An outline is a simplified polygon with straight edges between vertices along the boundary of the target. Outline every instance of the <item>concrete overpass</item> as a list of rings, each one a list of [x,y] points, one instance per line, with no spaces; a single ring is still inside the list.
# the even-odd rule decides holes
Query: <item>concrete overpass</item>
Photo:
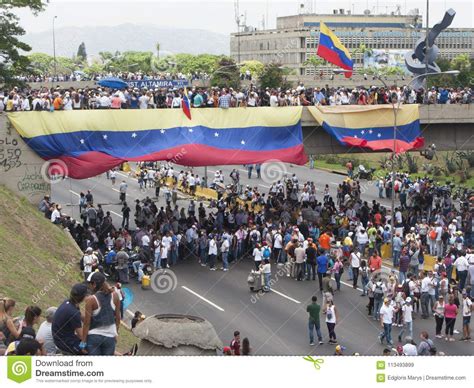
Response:
[[[438,151],[467,150],[474,150],[474,104],[457,105],[424,105],[420,106],[420,120],[424,138],[427,145],[435,143]],[[307,154],[329,154],[352,153],[363,153],[371,151],[354,147],[350,148],[341,146],[336,139],[332,137],[318,125],[307,109],[303,109],[302,119],[304,143]]]
[[[9,123],[5,114],[0,114],[0,184],[4,184],[17,193],[28,198],[31,202],[36,203],[46,194],[50,193],[52,182],[47,179],[43,170],[48,165],[29,148]],[[421,106],[420,111],[420,117],[426,144],[436,143],[438,150],[474,150],[474,104],[469,105],[439,105]],[[371,152],[366,150],[358,148],[349,149],[341,146],[316,123],[309,111],[305,107],[302,117],[303,132],[305,149],[308,154],[334,154],[352,152],[356,153]]]

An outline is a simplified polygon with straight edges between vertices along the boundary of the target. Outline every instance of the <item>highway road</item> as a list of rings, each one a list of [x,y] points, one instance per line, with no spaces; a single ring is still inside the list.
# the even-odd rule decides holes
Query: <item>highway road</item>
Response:
[[[300,355],[313,354],[330,355],[334,353],[334,345],[327,344],[328,332],[322,320],[322,328],[325,344],[309,347],[306,307],[314,294],[322,301],[317,282],[307,281],[299,282],[281,275],[276,267],[272,267],[274,284],[273,291],[262,295],[251,292],[247,285],[247,276],[254,263],[246,259],[232,264],[229,272],[216,271],[212,272],[191,261],[180,262],[160,280],[166,289],[168,279],[170,291],[158,294],[152,290],[143,290],[136,284],[127,285],[134,295],[133,303],[128,307],[128,313],[138,310],[147,315],[170,313],[178,313],[195,315],[208,319],[214,326],[224,345],[230,343],[234,330],[240,330],[242,338],[248,336],[254,355]],[[381,326],[367,315],[366,305],[369,299],[360,296],[360,290],[354,290],[345,279],[341,291],[334,296],[340,319],[336,331],[339,342],[346,347],[346,354],[357,352],[363,355],[380,355],[385,347],[378,342],[377,336]],[[67,179],[53,185],[52,200],[62,204],[65,212],[78,218],[78,196],[81,191],[91,190],[97,203],[104,203],[104,210],[110,210],[115,223],[121,223],[120,206],[118,202],[118,185],[122,178],[129,183],[128,200],[131,204],[135,198],[142,199],[147,195],[153,196],[154,189],[141,191],[136,180],[120,173],[114,188],[104,175],[80,181]],[[314,181],[318,190],[318,199],[322,199],[322,190],[327,182],[334,196],[338,184],[343,181],[344,176],[319,170],[311,170],[306,167],[285,165],[278,167],[289,174],[296,173],[300,181]],[[434,339],[437,349],[451,355],[472,355],[473,349],[472,343],[457,342],[448,344],[443,340]],[[240,169],[241,183],[259,187],[263,192],[267,192],[272,181],[265,179],[257,179],[254,170],[254,178],[249,180],[243,166],[235,166]],[[415,341],[419,343],[419,333],[425,329],[434,337],[435,319],[424,320],[417,318],[414,324]],[[362,199],[370,201],[379,197],[375,182],[364,182]],[[217,167],[222,170],[228,183],[233,166]],[[177,204],[187,207],[188,199],[183,196]],[[209,182],[216,168],[208,167]],[[202,176],[205,168],[194,168],[195,172]],[[458,317],[455,328],[461,331],[461,321]],[[400,328],[394,328],[393,337],[395,341]],[[382,204],[390,207],[390,202],[383,198]],[[158,206],[164,205],[164,199],[160,196]],[[276,176],[282,176],[281,172],[276,171]],[[181,168],[176,166],[175,171]]]

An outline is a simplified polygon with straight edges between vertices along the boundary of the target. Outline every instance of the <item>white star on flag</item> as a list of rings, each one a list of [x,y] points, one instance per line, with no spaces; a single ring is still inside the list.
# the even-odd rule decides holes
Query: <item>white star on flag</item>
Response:
[[[219,136],[218,132],[215,132],[214,135],[215,137],[219,137]]]
[[[107,135],[103,135],[103,139],[106,140],[107,140],[108,136]]]
[[[166,132],[164,131],[166,130],[162,129],[159,131],[163,134]]]
[[[84,139],[80,139],[80,143],[83,144],[85,143],[85,140]]]
[[[189,132],[192,133],[193,131],[192,127],[191,129],[190,127]]]
[[[373,130],[369,130],[369,134],[372,134],[373,132]]]
[[[377,137],[379,137],[380,139],[381,136],[380,132],[379,134],[378,132]]]
[[[132,136],[132,138],[138,137],[136,136],[138,135],[134,132],[131,136]]]
[[[354,138],[358,138],[357,134],[356,136],[355,134]]]
[[[365,130],[362,130],[361,133],[362,135],[365,134]]]
[[[242,145],[245,145],[245,141],[243,139],[241,142]]]

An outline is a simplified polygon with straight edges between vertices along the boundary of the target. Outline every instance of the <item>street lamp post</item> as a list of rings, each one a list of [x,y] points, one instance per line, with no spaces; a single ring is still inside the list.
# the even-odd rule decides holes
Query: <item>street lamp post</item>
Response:
[[[393,244],[395,225],[395,157],[397,152],[396,148],[397,130],[397,116],[401,103],[401,98],[397,98],[397,103],[391,98],[391,103],[394,117],[393,134],[393,138],[391,170],[391,228],[390,235],[391,239],[392,259],[393,257]],[[459,74],[459,70],[452,70],[436,73],[432,73],[422,74],[415,77],[406,85],[407,89],[409,87],[419,79],[425,77],[444,74],[455,75]],[[383,84],[386,89],[389,89],[387,84],[379,74],[375,77]],[[349,70],[341,69],[335,69],[334,73],[338,74],[343,73],[350,72]]]
[[[57,80],[57,68],[56,53],[55,34],[55,20],[57,19],[57,15],[53,17],[52,26],[53,44],[53,59],[54,71],[54,75],[56,78]]]

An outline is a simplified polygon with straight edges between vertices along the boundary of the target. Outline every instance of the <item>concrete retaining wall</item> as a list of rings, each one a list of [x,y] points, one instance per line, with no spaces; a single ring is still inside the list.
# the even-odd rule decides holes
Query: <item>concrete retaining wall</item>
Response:
[[[8,121],[5,114],[0,114],[0,184],[4,185],[20,196],[26,197],[31,203],[36,204],[46,195],[50,195],[51,189],[50,183],[42,176],[41,169],[45,162],[31,150]]]

